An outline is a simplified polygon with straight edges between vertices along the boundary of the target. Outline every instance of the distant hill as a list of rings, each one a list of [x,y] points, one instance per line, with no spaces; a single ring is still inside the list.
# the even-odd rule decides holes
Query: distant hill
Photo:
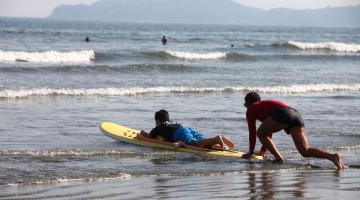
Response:
[[[196,24],[228,24],[251,25],[269,25],[292,26],[309,26],[332,27],[360,27],[360,6],[338,7],[331,7],[320,9],[311,9],[299,10],[280,8],[266,11],[261,9],[244,6],[237,3],[231,0],[101,0],[89,6],[83,5],[77,5],[73,6],[67,5],[58,6],[49,17],[49,19],[78,20],[113,21],[129,22],[152,23],[173,23]]]

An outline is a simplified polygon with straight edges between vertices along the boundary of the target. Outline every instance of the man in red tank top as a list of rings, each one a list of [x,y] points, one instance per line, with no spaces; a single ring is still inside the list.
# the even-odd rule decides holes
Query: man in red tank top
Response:
[[[266,100],[262,101],[259,95],[255,92],[251,92],[246,95],[244,105],[247,109],[246,115],[249,132],[249,152],[244,156],[247,157],[254,153],[256,142],[256,136],[258,137],[263,146],[261,148],[259,154],[263,156],[267,148],[275,157],[275,162],[285,162],[272,139],[272,134],[281,130],[285,130],[285,132],[291,136],[296,147],[300,154],[305,157],[312,157],[328,159],[334,163],[338,169],[343,169],[345,166],[339,154],[337,153],[332,154],[316,148],[310,148],[306,137],[303,119],[296,109],[290,107],[285,103],[274,100]],[[263,122],[256,131],[256,120]]]

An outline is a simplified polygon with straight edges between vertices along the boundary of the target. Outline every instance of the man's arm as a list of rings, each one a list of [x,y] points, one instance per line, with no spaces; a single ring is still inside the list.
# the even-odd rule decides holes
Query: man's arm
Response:
[[[249,150],[245,155],[244,153],[243,158],[251,158],[254,153],[256,142],[256,119],[253,113],[248,109],[246,113],[246,117],[248,125],[249,137]]]
[[[249,137],[249,152],[247,153],[253,154],[255,149],[256,143],[256,119],[253,113],[249,110],[248,110],[246,114],[247,121],[248,125]]]

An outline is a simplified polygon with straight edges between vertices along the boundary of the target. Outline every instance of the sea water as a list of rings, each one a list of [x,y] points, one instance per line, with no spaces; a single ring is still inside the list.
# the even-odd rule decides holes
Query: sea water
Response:
[[[106,22],[85,22],[0,18],[0,198],[8,199],[51,198],[61,199],[76,198],[80,199],[101,198],[107,199],[178,198],[190,199],[209,198],[285,199],[290,198],[336,199],[357,197],[360,186],[359,171],[353,167],[338,173],[330,161],[312,158],[303,158],[296,150],[291,138],[283,132],[274,134],[274,141],[286,160],[285,164],[275,165],[270,163],[235,159],[205,158],[189,154],[144,147],[118,142],[100,133],[99,124],[105,120],[148,131],[155,126],[153,112],[163,109],[168,110],[172,119],[182,124],[199,130],[209,137],[224,133],[235,142],[237,150],[248,151],[248,133],[243,100],[247,91],[256,91],[265,99],[275,99],[283,101],[299,110],[305,121],[306,131],[310,145],[341,154],[346,164],[358,165],[360,161],[360,29],[350,28],[329,28],[210,25],[139,24]],[[164,34],[169,42],[163,46],[160,40]]]

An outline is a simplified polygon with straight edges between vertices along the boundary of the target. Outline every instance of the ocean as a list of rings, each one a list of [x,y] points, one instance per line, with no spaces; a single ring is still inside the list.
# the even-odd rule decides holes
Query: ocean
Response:
[[[300,111],[304,119],[308,139],[311,146],[340,153],[346,165],[360,165],[360,29],[352,28],[281,27],[261,26],[156,24],[142,24],[107,22],[58,21],[35,19],[0,18],[0,199],[238,199],[357,199],[360,189],[360,174],[358,168],[349,168],[338,172],[330,161],[312,158],[304,158],[297,152],[290,136],[282,132],[274,134],[274,141],[285,158],[285,164],[272,164],[267,161],[204,157],[160,149],[143,147],[115,141],[101,133],[99,126],[102,121],[110,121],[136,129],[150,131],[155,125],[153,113],[161,109],[169,110],[170,118],[186,126],[199,130],[209,137],[224,133],[236,143],[236,150],[248,151],[248,132],[243,98],[248,91],[256,91],[265,99],[275,99],[283,101]],[[169,42],[163,46],[160,41],[164,34]],[[85,42],[87,36],[91,41]],[[257,149],[261,146],[258,140]]]

